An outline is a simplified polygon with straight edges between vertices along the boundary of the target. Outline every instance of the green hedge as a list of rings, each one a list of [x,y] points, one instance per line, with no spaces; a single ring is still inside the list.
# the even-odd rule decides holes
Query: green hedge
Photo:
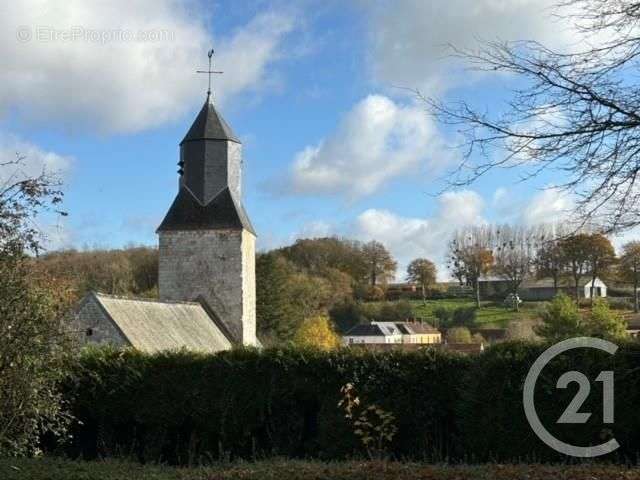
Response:
[[[532,434],[524,415],[522,404],[522,385],[529,367],[545,347],[520,343],[500,344],[477,357],[466,357],[427,350],[411,352],[394,351],[379,353],[345,349],[332,353],[292,349],[238,350],[207,356],[181,352],[149,356],[132,351],[96,350],[85,352],[64,390],[77,422],[67,454],[89,458],[124,456],[146,461],[191,464],[220,459],[251,459],[278,456],[343,460],[365,454],[338,406],[340,387],[349,381],[356,385],[364,403],[379,405],[395,414],[399,430],[390,452],[395,458],[433,461],[544,460],[561,459]],[[569,370],[581,370],[593,380],[601,370],[614,369],[616,382],[616,423],[609,430],[601,425],[602,401],[600,384],[592,381],[592,393],[580,411],[593,411],[592,419],[585,425],[564,427],[558,437],[579,445],[599,443],[603,437],[613,434],[623,446],[615,457],[635,459],[640,445],[640,345],[628,344],[613,357],[586,349],[562,355],[544,370],[537,384],[536,406],[545,425],[553,425],[576,392],[575,384],[565,391],[554,388],[560,373]]]
[[[455,401],[459,394],[459,377],[470,365],[469,359],[430,351],[408,353],[394,352],[379,354],[343,350],[328,354],[310,350],[270,349],[262,352],[246,349],[206,356],[181,352],[150,356],[132,351],[93,350],[83,356],[66,389],[74,415],[81,422],[76,426],[69,454],[89,458],[119,455],[133,456],[143,461],[163,461],[182,464],[214,459],[257,458],[276,455],[330,459],[344,458],[362,454],[359,443],[338,407],[341,387],[348,382],[356,384],[364,402],[378,404],[397,415],[400,432],[394,445],[396,455],[439,459],[460,454],[460,437],[455,428]]]

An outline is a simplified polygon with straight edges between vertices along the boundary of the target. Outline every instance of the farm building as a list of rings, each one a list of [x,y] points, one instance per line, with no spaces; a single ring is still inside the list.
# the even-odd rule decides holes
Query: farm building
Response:
[[[573,297],[575,290],[575,286],[572,278],[564,277],[559,279],[557,291],[554,287],[553,278],[547,277],[539,279],[528,279],[522,282],[518,290],[518,294],[522,300],[533,301],[543,301],[550,300],[559,292],[563,292]],[[481,295],[485,298],[504,298],[510,291],[511,286],[509,281],[501,278],[485,278],[480,281],[480,289]],[[584,276],[579,280],[579,298],[591,298],[592,278]],[[596,277],[593,287],[595,297],[607,297],[607,286],[602,280]]]

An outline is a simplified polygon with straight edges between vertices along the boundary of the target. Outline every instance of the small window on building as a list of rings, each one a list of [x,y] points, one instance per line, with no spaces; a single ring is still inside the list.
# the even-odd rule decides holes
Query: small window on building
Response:
[[[93,335],[93,329],[91,328],[87,328],[85,332],[86,336],[89,337]]]

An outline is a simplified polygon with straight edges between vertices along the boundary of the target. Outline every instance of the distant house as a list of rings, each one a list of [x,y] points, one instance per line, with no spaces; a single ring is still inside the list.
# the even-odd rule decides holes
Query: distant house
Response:
[[[548,300],[553,298],[556,293],[552,278],[544,278],[540,279],[535,279],[523,282],[519,290],[519,294],[523,300]],[[578,283],[579,289],[579,298],[603,297],[607,297],[607,286],[602,280],[596,277],[592,296],[592,279],[589,277],[582,277]],[[558,281],[558,290],[569,295],[574,295],[575,291],[575,284],[573,279],[564,277]]]
[[[418,284],[412,283],[391,283],[387,285],[385,294],[388,300],[396,300],[400,298],[416,298],[421,296],[421,290]]]
[[[575,292],[575,287],[573,279],[568,277],[559,278],[557,292],[554,286],[553,278],[548,277],[539,279],[527,279],[522,282],[518,290],[518,294],[522,300],[533,301],[543,301],[550,300],[559,292],[563,292],[569,295],[573,296]],[[504,298],[510,291],[510,282],[502,278],[487,277],[480,280],[480,294],[485,298]],[[591,298],[592,280],[590,277],[584,276],[579,280],[579,298]],[[594,288],[594,297],[607,297],[607,286],[602,280],[596,277]]]
[[[193,351],[208,353],[231,349],[237,340],[232,337],[224,325],[204,303],[194,302],[163,302],[151,300],[125,298],[97,293],[90,293],[82,301],[74,317],[73,322],[80,337],[80,342],[86,344],[108,344],[118,347],[132,347],[145,353],[153,353],[184,348]]]
[[[432,326],[425,323],[413,322],[373,322],[369,324],[356,325],[343,336],[343,341],[344,345],[365,344],[375,345],[386,344],[411,344],[415,345],[430,344],[438,344],[442,342],[442,336],[440,332]]]

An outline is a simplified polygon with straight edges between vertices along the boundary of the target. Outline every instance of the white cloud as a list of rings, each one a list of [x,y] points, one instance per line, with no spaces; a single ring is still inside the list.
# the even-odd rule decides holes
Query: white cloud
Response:
[[[460,191],[458,192],[447,192],[439,197],[437,210],[432,218],[421,218],[403,217],[387,210],[369,209],[359,215],[355,222],[354,236],[365,241],[374,239],[383,243],[392,253],[399,263],[397,278],[403,280],[408,263],[414,258],[425,257],[435,262],[438,268],[438,275],[441,280],[449,277],[445,262],[446,250],[451,237],[455,230],[464,226],[486,223],[483,217],[484,201],[475,191]]]
[[[565,192],[556,188],[548,188],[536,194],[532,198],[522,211],[522,223],[529,225],[534,225],[546,223],[557,223],[569,221],[574,205],[569,195]]]
[[[36,176],[44,172],[58,175],[62,180],[68,174],[71,168],[73,161],[71,157],[58,154],[54,152],[44,150],[37,146],[14,135],[0,133],[0,163],[4,164],[10,162],[16,161],[19,156],[23,160],[17,165],[6,165],[0,169],[0,183],[4,184],[14,180],[18,180]]]
[[[292,168],[289,189],[296,193],[311,194],[341,194],[353,198],[370,195],[389,180],[416,170],[428,160],[434,167],[436,160],[441,162],[448,157],[440,154],[440,143],[435,126],[422,109],[411,105],[399,105],[387,97],[379,95],[370,95],[359,102],[344,117],[335,131],[317,145],[307,147],[296,155]]]
[[[322,238],[331,236],[333,233],[333,229],[332,225],[327,222],[320,220],[313,220],[302,225],[300,229],[294,234],[294,239],[313,238]]]
[[[217,51],[215,68],[226,72],[215,77],[215,96],[222,101],[247,89],[260,89],[267,81],[267,67],[279,57],[279,48],[284,38],[294,27],[293,16],[286,14],[262,13],[227,37],[213,39],[205,27],[203,15],[190,12],[185,4],[174,0],[141,0],[101,2],[24,0],[19,2],[3,2],[0,8],[0,57],[3,65],[0,74],[0,112],[15,112],[30,120],[51,122],[72,129],[92,129],[102,132],[133,132],[160,125],[183,114],[203,99],[206,87],[206,76],[194,74],[196,69],[206,67],[206,52],[213,44]],[[135,40],[142,35],[155,35],[155,40]]]
[[[446,1],[396,0],[391,9],[386,2],[361,2],[370,19],[370,41],[371,45],[370,64],[373,77],[378,81],[389,86],[399,86],[422,89],[428,92],[447,89],[471,78],[468,71],[462,74],[463,64],[451,55],[450,45],[463,49],[478,47],[478,40],[537,40],[554,47],[574,44],[577,40],[573,26],[553,17],[551,7],[558,2],[551,0],[451,0]]]

